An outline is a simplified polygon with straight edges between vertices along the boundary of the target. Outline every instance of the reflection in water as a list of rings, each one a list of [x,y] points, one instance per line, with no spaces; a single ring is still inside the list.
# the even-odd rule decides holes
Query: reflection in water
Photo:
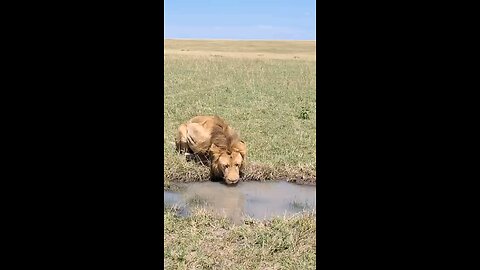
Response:
[[[231,187],[218,183],[212,182],[190,183],[183,192],[179,193],[164,191],[164,206],[178,206],[180,215],[188,215],[188,209],[192,207],[198,206],[213,210],[228,217],[236,223],[240,223],[245,215],[257,219],[266,219],[276,216],[286,216],[306,210],[316,210],[316,187],[300,185],[284,182],[240,182],[237,186]]]

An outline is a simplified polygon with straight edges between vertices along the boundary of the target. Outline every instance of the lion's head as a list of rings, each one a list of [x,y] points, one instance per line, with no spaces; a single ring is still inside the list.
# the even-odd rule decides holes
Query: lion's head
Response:
[[[211,172],[212,178],[217,179],[222,179],[227,185],[236,184],[240,180],[245,161],[246,155],[246,144],[242,141],[239,140],[234,142],[228,147],[220,147],[214,143],[210,148],[211,166]]]

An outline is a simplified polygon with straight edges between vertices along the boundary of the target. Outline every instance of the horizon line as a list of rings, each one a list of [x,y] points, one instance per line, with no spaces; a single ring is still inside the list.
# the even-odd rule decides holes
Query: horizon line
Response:
[[[299,39],[239,39],[219,38],[176,38],[164,37],[164,40],[207,40],[226,41],[315,41],[316,43],[316,39],[303,39],[305,40]]]

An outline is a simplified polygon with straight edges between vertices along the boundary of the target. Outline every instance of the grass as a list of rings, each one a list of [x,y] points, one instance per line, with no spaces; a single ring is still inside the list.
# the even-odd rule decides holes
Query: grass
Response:
[[[315,93],[316,89],[315,42],[269,41],[259,41],[165,40],[164,45],[164,189],[174,189],[177,182],[209,181],[209,168],[190,162],[174,151],[173,142],[178,125],[197,115],[219,115],[238,131],[249,148],[244,180],[285,180],[308,183],[316,183],[316,106]],[[247,220],[234,226],[228,218],[218,216],[201,207],[203,201],[194,199],[192,203],[197,205],[186,218],[178,215],[180,209],[164,208],[164,269],[316,269],[316,217],[315,213],[306,213],[287,218],[278,218],[268,221]],[[300,209],[305,207],[304,202],[292,202],[291,207]]]
[[[248,147],[248,155],[245,173],[245,180],[267,180],[286,179],[290,181],[316,183],[316,104],[315,93],[316,89],[315,42],[267,41],[219,41],[165,40],[164,66],[164,186],[168,190],[174,182],[208,181],[210,168],[201,166],[193,162],[186,162],[184,157],[175,152],[172,144],[178,125],[197,115],[219,115],[238,131]]]
[[[243,225],[237,226],[231,225],[227,220],[213,215],[206,210],[198,209],[190,216],[185,218],[177,216],[174,210],[166,209],[164,213],[164,269],[316,269],[316,263],[315,259],[316,253],[316,233],[315,215],[308,213],[288,218],[278,218],[268,221],[247,220]]]

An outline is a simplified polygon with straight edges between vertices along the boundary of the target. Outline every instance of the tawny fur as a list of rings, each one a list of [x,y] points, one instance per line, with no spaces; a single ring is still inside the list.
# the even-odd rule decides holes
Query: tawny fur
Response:
[[[191,119],[187,122],[179,126],[175,142],[178,151],[185,153],[191,153],[196,155],[209,157],[211,169],[211,175],[213,179],[217,178],[221,178],[230,184],[238,182],[241,173],[244,166],[247,151],[245,143],[239,137],[238,133],[233,130],[223,119],[217,116],[198,116]]]

